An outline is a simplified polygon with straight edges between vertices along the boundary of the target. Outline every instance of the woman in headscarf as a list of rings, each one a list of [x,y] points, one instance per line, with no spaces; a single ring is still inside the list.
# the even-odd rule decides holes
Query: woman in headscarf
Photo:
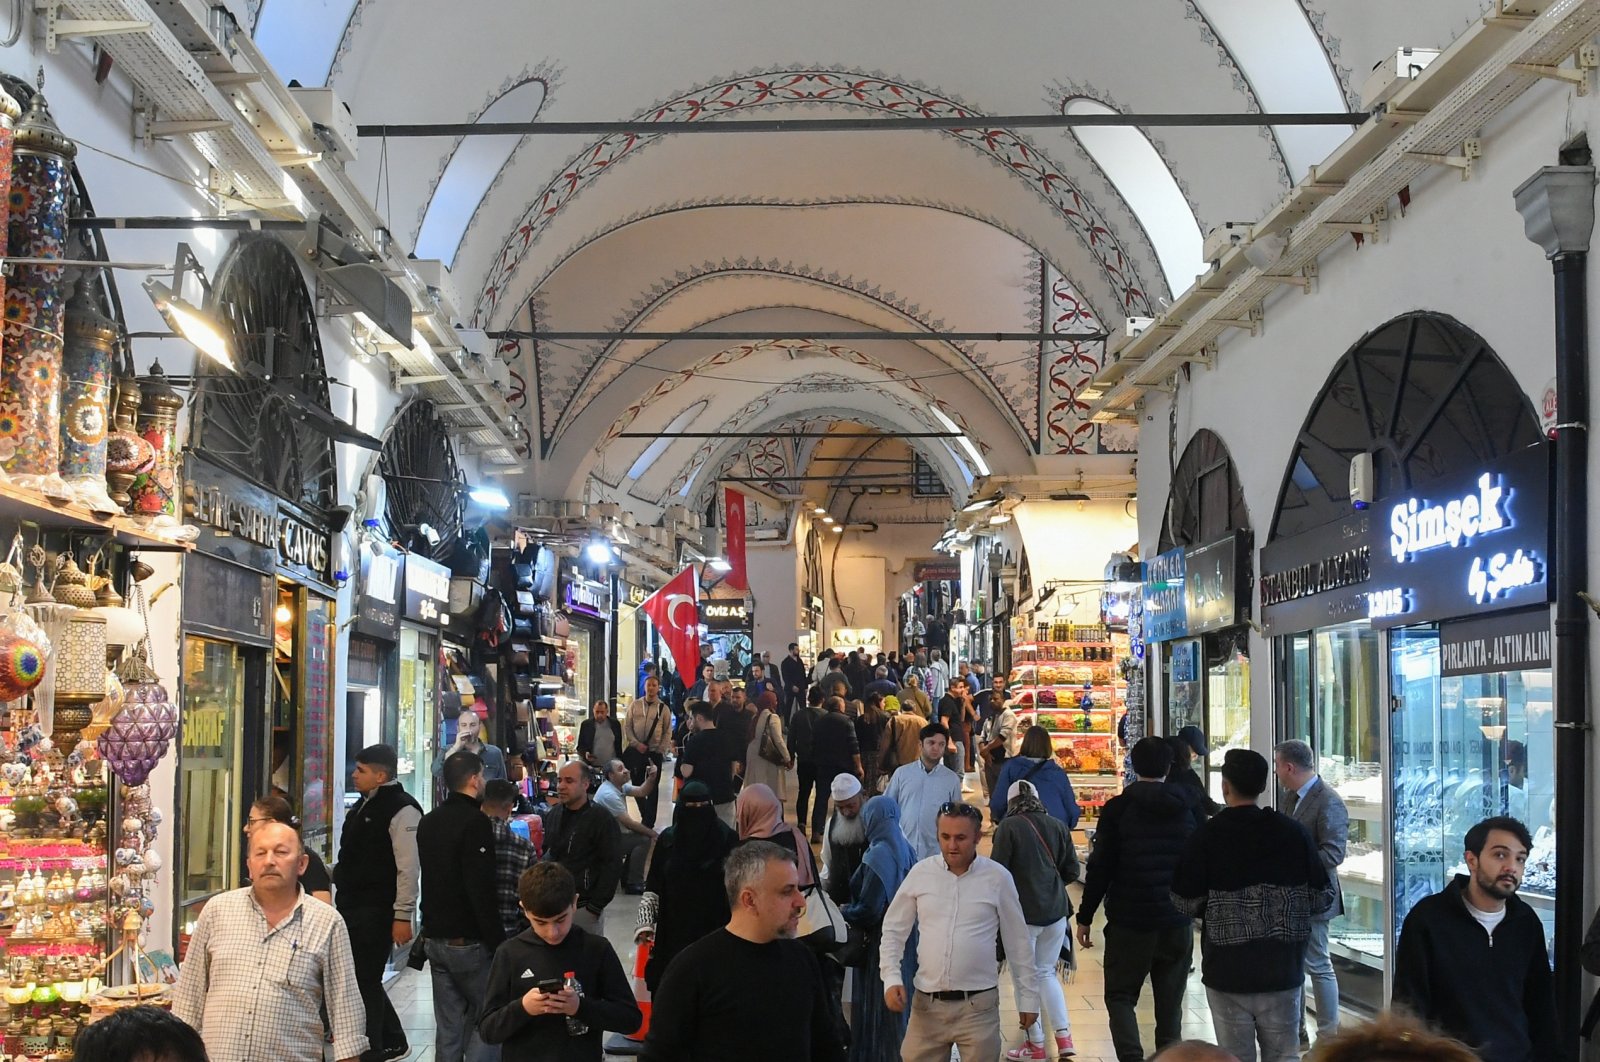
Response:
[[[765,690],[755,699],[758,712],[744,758],[746,789],[757,784],[767,786],[781,801],[786,799],[786,780],[793,761],[784,738],[782,722],[777,710],[778,704],[777,696],[771,690]],[[774,763],[760,754],[764,741],[781,759],[782,763]]]
[[[817,880],[814,856],[804,833],[783,821],[783,806],[771,789],[763,784],[745,785],[734,804],[739,843],[755,840],[767,840],[795,854],[799,873],[799,885],[804,890],[813,888]]]
[[[673,823],[658,838],[647,869],[645,887],[639,909],[636,940],[653,939],[653,946],[645,972],[646,985],[655,992],[668,962],[683,948],[726,924],[731,914],[723,881],[723,862],[737,842],[737,835],[718,818],[708,787],[703,782],[691,780],[682,787],[674,808]]]
[[[891,797],[879,796],[868,800],[861,814],[869,846],[851,883],[851,900],[841,908],[845,921],[862,933],[866,945],[860,965],[852,967],[852,997],[855,1009],[849,1058],[853,1062],[898,1062],[910,1011],[898,1014],[887,1009],[878,957],[881,922],[894,895],[916,861],[915,853],[901,831],[899,806]],[[902,962],[903,984],[912,985],[916,966],[917,934],[914,929]]]

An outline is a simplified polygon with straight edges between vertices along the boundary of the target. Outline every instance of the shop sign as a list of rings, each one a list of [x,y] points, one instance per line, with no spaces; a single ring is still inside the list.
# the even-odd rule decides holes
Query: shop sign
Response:
[[[1235,626],[1241,623],[1239,604],[1248,600],[1249,559],[1248,532],[1240,531],[1225,539],[1185,550],[1183,584],[1185,621],[1188,634],[1194,635]]]
[[[709,600],[700,602],[700,622],[709,630],[742,630],[748,628],[750,620],[749,610],[745,602],[734,600]]]
[[[1146,567],[1143,596],[1145,606],[1144,627],[1145,639],[1149,642],[1165,641],[1186,636],[1188,632],[1185,592],[1185,552],[1181,547],[1158,554]]]
[[[954,557],[946,559],[932,559],[914,562],[914,582],[918,583],[938,581],[960,581],[960,561]]]
[[[353,626],[355,633],[392,641],[398,640],[401,606],[400,591],[403,555],[386,550],[379,552],[370,544],[363,544],[360,550],[359,580],[355,604],[356,613]]]
[[[200,551],[268,573],[280,566],[289,573],[326,586],[331,585],[332,537],[328,531],[293,510],[288,504],[266,490],[209,463],[191,458],[184,490],[184,517],[203,531],[197,543]]]
[[[303,574],[318,582],[328,583],[332,549],[331,534],[286,508],[280,508],[277,520],[277,553],[280,567]]]
[[[627,599],[629,604],[637,606],[643,603],[649,597],[649,592],[644,587],[630,584],[628,588],[628,592]]]
[[[269,574],[196,552],[185,560],[183,580],[183,622],[185,629],[263,647],[272,645],[271,619],[276,599],[276,583]]]
[[[1200,644],[1199,640],[1188,640],[1175,643],[1170,650],[1170,672],[1172,683],[1192,683],[1198,681],[1200,670],[1199,664]]]
[[[1545,603],[1550,599],[1548,573],[1550,477],[1548,445],[1540,444],[1498,462],[1495,466],[1445,478],[1377,503],[1382,521],[1383,545],[1374,551],[1367,614],[1376,627],[1383,628]]]
[[[880,629],[871,629],[841,628],[833,632],[830,636],[833,648],[847,652],[852,649],[869,648],[875,651],[882,645],[882,633]]]
[[[1373,580],[1372,509],[1307,532],[1270,543],[1260,553],[1259,599],[1263,626],[1273,635],[1302,631],[1368,618],[1370,609],[1368,589]]]
[[[1520,612],[1440,623],[1440,675],[1444,678],[1459,676],[1546,669],[1551,668],[1552,650],[1551,616],[1547,607]]]
[[[450,573],[449,569],[429,559],[414,553],[407,556],[404,568],[405,602],[403,615],[405,619],[433,627],[449,625]]]
[[[595,584],[572,579],[567,582],[565,592],[565,604],[569,610],[597,617],[605,617],[609,611],[609,591]]]

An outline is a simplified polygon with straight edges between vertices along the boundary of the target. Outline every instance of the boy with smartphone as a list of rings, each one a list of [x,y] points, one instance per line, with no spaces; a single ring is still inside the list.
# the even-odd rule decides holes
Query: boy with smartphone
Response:
[[[530,928],[497,948],[489,973],[486,1002],[479,1023],[479,1034],[486,1044],[500,1044],[502,1062],[602,1062],[602,1032],[634,1033],[643,1020],[620,961],[607,940],[573,925],[577,896],[576,884],[570,872],[555,862],[534,864],[521,875],[518,888],[520,906]],[[582,992],[566,985],[570,973]]]

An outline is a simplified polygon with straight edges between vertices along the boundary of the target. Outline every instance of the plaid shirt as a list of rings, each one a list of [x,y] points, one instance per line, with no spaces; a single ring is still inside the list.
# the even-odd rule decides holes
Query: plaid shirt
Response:
[[[366,1013],[356,981],[345,923],[334,909],[302,891],[291,914],[275,927],[270,927],[249,886],[218,895],[205,905],[194,932],[173,993],[172,1013],[201,1033],[211,1062],[322,1062],[324,1044],[323,1005],[333,1032],[333,1058],[353,1059],[367,1050]]]
[[[490,820],[494,833],[496,870],[496,891],[499,912],[508,940],[528,928],[528,924],[521,911],[518,893],[518,884],[522,872],[536,862],[535,853],[530,842],[511,830],[507,822],[491,815]]]

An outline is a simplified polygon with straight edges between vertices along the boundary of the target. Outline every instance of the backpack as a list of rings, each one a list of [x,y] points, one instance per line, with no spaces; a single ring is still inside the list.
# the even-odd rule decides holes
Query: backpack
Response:
[[[808,705],[796,712],[791,723],[790,752],[796,758],[809,760],[812,754],[814,729],[815,723],[822,714],[821,709]]]

